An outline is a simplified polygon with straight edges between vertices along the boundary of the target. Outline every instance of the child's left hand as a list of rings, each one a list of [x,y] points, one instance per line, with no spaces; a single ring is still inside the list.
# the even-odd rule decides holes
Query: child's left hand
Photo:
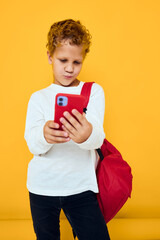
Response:
[[[81,143],[87,140],[91,134],[92,132],[92,124],[88,122],[85,116],[85,113],[82,114],[80,113],[75,109],[74,110],[73,108],[72,113],[76,118],[75,118],[68,112],[67,111],[65,112],[64,113],[65,118],[62,117],[60,120],[63,125],[62,126],[63,130],[67,132],[69,136],[73,141],[77,143]]]

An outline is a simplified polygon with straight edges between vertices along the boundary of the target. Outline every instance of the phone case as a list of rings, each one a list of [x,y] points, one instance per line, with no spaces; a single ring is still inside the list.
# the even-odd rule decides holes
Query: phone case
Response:
[[[58,120],[62,117],[64,117],[63,113],[66,111],[67,111],[72,115],[71,111],[74,109],[78,110],[82,115],[83,111],[83,110],[85,106],[85,97],[81,95],[69,94],[59,93],[56,95],[55,102],[55,109],[54,122],[58,123],[60,126],[61,131],[62,129],[62,123]]]

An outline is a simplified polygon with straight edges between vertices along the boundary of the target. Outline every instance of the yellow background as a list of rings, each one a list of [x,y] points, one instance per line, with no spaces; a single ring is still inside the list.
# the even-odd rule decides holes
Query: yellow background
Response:
[[[51,67],[47,59],[46,48],[47,34],[51,25],[56,21],[72,18],[81,21],[89,30],[92,36],[92,43],[90,51],[85,60],[79,79],[83,81],[94,81],[98,83],[104,88],[106,101],[106,108],[104,126],[107,139],[115,145],[132,168],[133,178],[133,187],[132,196],[116,216],[116,218],[160,218],[160,157],[159,153],[160,145],[160,61],[160,0],[138,0],[132,1],[122,0],[76,1],[72,0],[68,1],[64,0],[58,1],[51,0],[41,1],[22,1],[18,0],[12,1],[1,1],[0,8],[0,81],[1,85],[0,100],[1,121],[0,128],[1,137],[0,142],[1,151],[0,182],[0,219],[31,219],[29,205],[28,192],[26,187],[27,171],[28,164],[32,157],[24,138],[24,134],[27,106],[31,93],[46,87],[51,84],[53,80]]]

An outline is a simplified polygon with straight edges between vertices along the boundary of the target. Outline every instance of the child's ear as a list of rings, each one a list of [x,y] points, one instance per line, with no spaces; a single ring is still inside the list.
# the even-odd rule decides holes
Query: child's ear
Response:
[[[47,51],[48,60],[49,64],[52,64],[52,57],[50,55],[49,51]]]

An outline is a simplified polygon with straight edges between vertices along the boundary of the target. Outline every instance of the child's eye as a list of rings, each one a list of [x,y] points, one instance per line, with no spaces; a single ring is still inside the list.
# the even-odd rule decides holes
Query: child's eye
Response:
[[[66,62],[68,60],[64,59],[60,59],[61,62]]]
[[[67,61],[66,59],[59,59],[62,63],[63,61],[63,63]],[[73,62],[76,64],[80,64],[80,62],[76,61]]]

